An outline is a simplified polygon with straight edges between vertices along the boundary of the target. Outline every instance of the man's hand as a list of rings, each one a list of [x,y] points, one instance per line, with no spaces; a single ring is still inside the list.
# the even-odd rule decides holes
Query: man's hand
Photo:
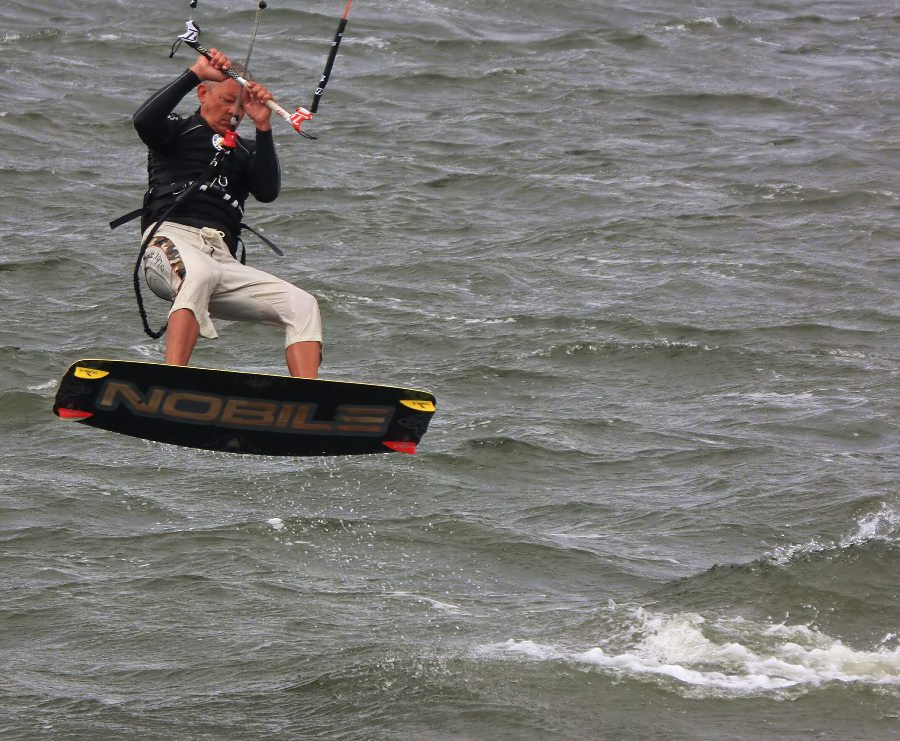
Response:
[[[205,55],[200,55],[190,69],[202,81],[212,81],[219,82],[229,79],[224,70],[230,69],[232,64],[228,57],[223,53],[215,49],[210,49],[211,57],[209,60]]]
[[[253,121],[257,130],[262,131],[271,131],[271,117],[272,111],[265,103],[274,99],[272,94],[260,83],[249,80],[244,90],[243,108],[246,113]]]

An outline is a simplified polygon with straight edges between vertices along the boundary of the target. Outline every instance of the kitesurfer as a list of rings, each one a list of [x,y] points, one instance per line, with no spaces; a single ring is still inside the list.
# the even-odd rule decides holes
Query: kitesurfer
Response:
[[[311,294],[275,276],[246,265],[236,256],[245,200],[250,195],[260,202],[272,202],[280,193],[280,171],[271,128],[270,92],[214,48],[209,59],[202,54],[186,72],[151,96],[134,114],[134,126],[148,149],[149,188],[142,217],[144,239],[153,234],[142,258],[145,277],[154,294],[171,301],[165,357],[168,364],[188,365],[199,335],[210,339],[218,336],[211,319],[254,321],[284,327],[287,367],[292,376],[317,378],[321,354],[322,332],[318,303]],[[199,100],[199,109],[187,118],[174,113],[175,107],[194,89]],[[255,141],[238,137],[233,133],[245,113],[256,127]],[[247,83],[244,89],[224,71],[234,67]],[[190,189],[190,195],[172,207],[179,194]],[[230,147],[227,156],[217,157],[223,146]]]

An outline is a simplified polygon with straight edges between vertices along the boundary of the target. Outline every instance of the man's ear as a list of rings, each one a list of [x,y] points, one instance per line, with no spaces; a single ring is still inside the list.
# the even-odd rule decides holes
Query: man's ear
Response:
[[[197,88],[197,96],[202,106],[209,93],[209,89],[205,84],[201,83]]]

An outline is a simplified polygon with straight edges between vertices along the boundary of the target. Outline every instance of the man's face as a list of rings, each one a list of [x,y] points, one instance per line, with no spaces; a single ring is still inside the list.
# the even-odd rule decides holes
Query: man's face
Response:
[[[211,85],[201,84],[197,89],[200,102],[200,111],[201,115],[215,132],[223,134],[231,128],[231,120],[236,111],[240,87],[236,81],[229,79]],[[243,117],[243,109],[237,113],[238,121]]]

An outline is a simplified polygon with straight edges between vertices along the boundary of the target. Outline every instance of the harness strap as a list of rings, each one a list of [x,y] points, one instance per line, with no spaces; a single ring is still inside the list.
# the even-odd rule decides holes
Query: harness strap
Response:
[[[143,216],[146,211],[145,206],[132,211],[109,222],[110,228],[115,229],[122,225],[140,217]]]
[[[240,225],[240,229],[245,229],[253,234],[271,249],[279,256],[284,256],[285,253],[275,244],[271,241],[256,231],[247,224],[242,222]]]

